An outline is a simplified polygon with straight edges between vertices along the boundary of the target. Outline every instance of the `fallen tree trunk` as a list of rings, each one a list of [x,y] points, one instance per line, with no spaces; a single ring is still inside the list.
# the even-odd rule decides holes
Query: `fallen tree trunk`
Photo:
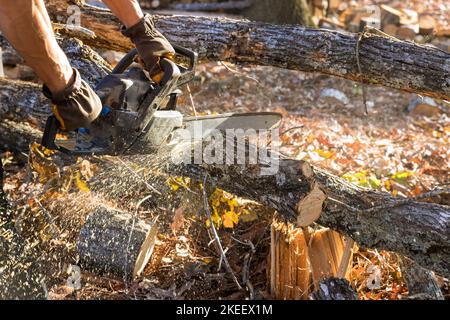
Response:
[[[257,201],[277,210],[287,221],[296,224],[314,209],[313,203],[318,191],[312,187],[311,181],[326,195],[326,199],[321,205],[320,217],[317,222],[355,240],[360,247],[381,249],[397,252],[409,257],[423,267],[446,277],[450,276],[450,207],[430,203],[410,201],[395,206],[397,200],[389,194],[371,191],[356,186],[317,168],[313,170],[305,162],[289,159],[281,159],[278,173],[273,176],[259,176],[261,166],[251,165],[244,168],[239,165],[184,165],[170,170],[170,172],[197,178],[209,175],[216,186],[234,194]],[[309,197],[311,201],[301,202]],[[373,211],[373,207],[380,208]]]
[[[242,197],[252,199],[275,209],[289,222],[297,225],[302,221],[307,224],[311,222],[310,213],[316,214],[309,206],[312,202],[304,200],[313,199],[319,194],[324,203],[319,205],[318,223],[350,237],[362,247],[383,249],[398,252],[415,260],[418,264],[443,276],[450,277],[450,207],[429,203],[411,201],[395,206],[397,199],[388,194],[370,191],[353,185],[324,171],[311,168],[306,162],[288,159],[280,159],[278,174],[271,176],[260,176],[261,165],[250,165],[244,168],[240,165],[170,165],[167,169],[168,173],[189,176],[201,180],[206,174],[211,177],[209,181],[221,188]],[[15,119],[27,119],[30,113],[38,116],[43,107],[40,99],[31,106],[23,102],[26,96],[15,94],[8,101],[8,110],[16,110],[13,114]],[[3,124],[0,139],[0,143],[11,142],[7,135],[15,129]],[[2,88],[19,92],[21,88],[13,81],[2,79]],[[134,159],[137,163],[148,164],[149,160],[144,156]],[[378,210],[369,209],[381,205]],[[42,123],[45,119],[40,118],[37,122]],[[0,96],[6,96],[3,89]],[[0,111],[0,117],[4,116]]]
[[[172,42],[197,51],[202,59],[228,61],[264,65],[303,71],[323,73],[369,84],[380,85],[441,99],[450,100],[450,54],[433,47],[402,41],[381,34],[367,33],[362,37],[358,47],[358,34],[320,29],[312,29],[290,25],[282,26],[221,18],[178,16],[156,16],[156,24]],[[80,32],[77,36],[87,44],[96,47],[125,51],[132,49],[132,44],[120,33],[118,20],[107,10],[79,3],[81,18],[81,26],[95,32],[95,38],[88,32]],[[70,16],[67,10],[69,4],[64,0],[48,0],[47,5],[53,21],[61,21]],[[357,46],[359,50],[360,74],[357,61]]]

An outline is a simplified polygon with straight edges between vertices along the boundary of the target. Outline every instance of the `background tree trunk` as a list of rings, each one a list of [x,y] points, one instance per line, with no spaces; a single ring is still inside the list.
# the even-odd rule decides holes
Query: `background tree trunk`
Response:
[[[272,23],[281,24],[298,24],[306,26],[314,26],[314,22],[312,20],[309,6],[306,0],[254,0],[252,5],[247,9],[242,12],[244,16],[252,20]]]

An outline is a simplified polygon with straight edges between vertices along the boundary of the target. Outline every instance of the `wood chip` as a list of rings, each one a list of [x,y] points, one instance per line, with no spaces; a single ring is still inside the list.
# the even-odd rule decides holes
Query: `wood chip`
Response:
[[[310,193],[299,202],[297,206],[298,217],[297,220],[297,225],[300,227],[305,227],[310,225],[319,219],[321,215],[323,202],[327,199],[325,194],[320,188],[318,183],[314,182]]]

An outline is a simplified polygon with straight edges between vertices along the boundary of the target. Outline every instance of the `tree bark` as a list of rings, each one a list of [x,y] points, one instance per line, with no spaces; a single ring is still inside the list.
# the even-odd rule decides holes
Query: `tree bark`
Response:
[[[353,289],[348,281],[344,279],[331,278],[323,281],[319,283],[319,289],[315,292],[311,294],[311,299],[314,300],[358,300],[357,292]]]
[[[374,85],[383,85],[408,92],[412,92],[440,99],[450,100],[450,54],[434,47],[406,42],[381,34],[365,33],[359,42],[359,57],[361,72],[358,67],[356,50],[359,35],[343,32],[288,25],[282,26],[222,18],[193,17],[185,16],[155,16],[156,24],[172,42],[197,51],[202,59],[217,60],[264,65],[308,72],[317,72]],[[132,43],[120,33],[118,20],[108,10],[97,8],[83,4],[78,4],[81,11],[81,26],[94,32],[95,38],[88,32],[82,32],[77,36],[88,45],[121,51],[126,51],[132,48]],[[67,9],[68,3],[64,0],[47,0],[47,6],[54,21],[60,21],[69,16]]]
[[[402,275],[407,285],[408,289],[408,299],[445,300],[442,292],[432,271],[427,270],[421,267],[414,262],[410,259],[403,257],[400,265],[401,267]]]

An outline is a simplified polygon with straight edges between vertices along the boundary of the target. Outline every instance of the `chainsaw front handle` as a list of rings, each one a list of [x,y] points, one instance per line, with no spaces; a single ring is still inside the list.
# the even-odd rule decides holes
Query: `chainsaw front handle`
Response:
[[[179,77],[177,85],[180,86],[185,84],[189,82],[193,79],[195,75],[195,71],[198,61],[198,54],[186,48],[181,47],[177,45],[173,45],[175,52],[179,55],[188,58],[189,64],[187,68],[182,67],[177,65],[181,72],[181,76]],[[138,53],[137,49],[135,48],[125,55],[119,62],[113,70],[111,74],[120,74],[125,72],[131,65],[134,61]],[[161,63],[161,66],[164,72],[170,74],[170,70],[166,70],[164,66],[168,64]],[[164,61],[169,59],[163,59]]]

